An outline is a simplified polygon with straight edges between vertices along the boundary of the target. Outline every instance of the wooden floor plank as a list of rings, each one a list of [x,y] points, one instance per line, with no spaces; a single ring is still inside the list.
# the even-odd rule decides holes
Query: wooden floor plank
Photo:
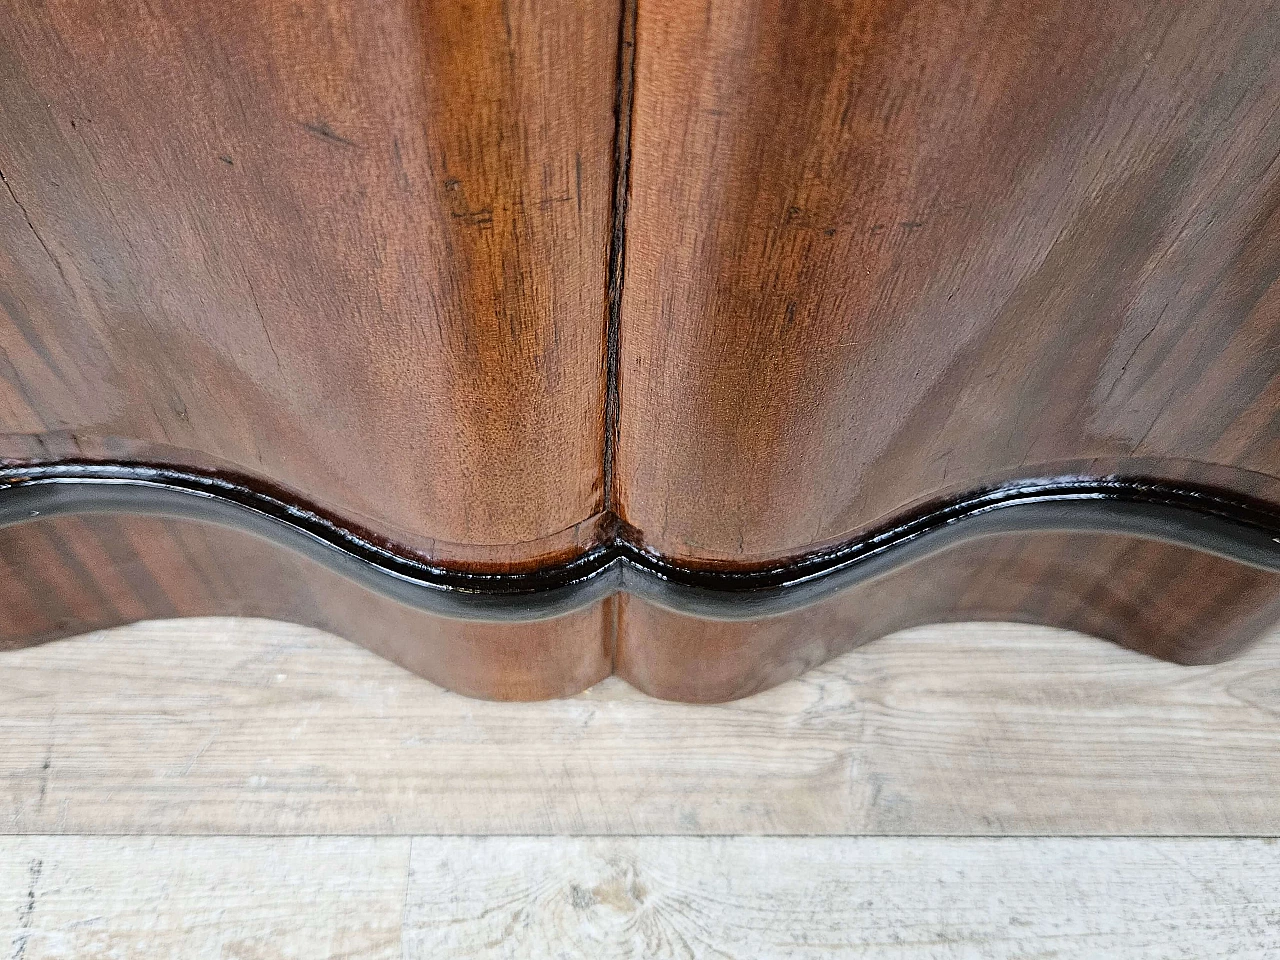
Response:
[[[30,836],[0,838],[0,948],[16,960],[113,960],[128,957],[237,958],[403,958],[407,960],[559,960],[563,958],[760,960],[874,957],[878,960],[1024,960],[1270,958],[1280,953],[1280,844],[1247,839],[875,838],[509,838],[171,838]]]
[[[0,838],[0,954],[18,960],[116,960],[120,958],[181,958],[185,960],[240,960],[344,958],[400,960],[410,840],[403,838],[134,838],[33,836]]]
[[[708,957],[738,960],[874,957],[878,960],[1013,960],[1017,958],[1267,959],[1280,955],[1280,847],[1263,841],[1181,840],[806,838],[668,838],[558,839],[439,838],[415,843],[407,904],[406,957],[435,960],[537,960],[576,956],[644,960]]]
[[[1275,835],[1280,826],[1280,634],[1229,664],[1198,669],[1167,665],[1079,635],[1006,624],[922,628],[879,641],[787,685],[734,704],[712,707],[657,703],[612,680],[572,700],[535,704],[485,703],[448,694],[337,638],[307,629],[259,621],[203,620],[145,624],[0,656],[0,832],[107,834],[1062,834]]]

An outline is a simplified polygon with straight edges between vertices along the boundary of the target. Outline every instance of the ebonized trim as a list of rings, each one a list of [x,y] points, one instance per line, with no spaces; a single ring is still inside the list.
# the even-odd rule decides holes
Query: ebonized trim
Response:
[[[144,464],[70,462],[0,468],[0,527],[77,514],[126,513],[209,522],[249,532],[296,551],[376,592],[413,607],[460,619],[487,621],[532,621],[572,612],[622,590],[678,612],[717,620],[749,620],[791,611],[960,543],[991,535],[1033,532],[1091,532],[1154,540],[1216,555],[1271,572],[1280,572],[1280,509],[1218,490],[1156,480],[1074,477],[1030,479],[1004,484],[922,509],[838,546],[773,564],[739,569],[699,569],[647,552],[618,523],[612,539],[570,561],[528,572],[502,573],[474,572],[430,564],[378,543],[314,509],[241,479]]]

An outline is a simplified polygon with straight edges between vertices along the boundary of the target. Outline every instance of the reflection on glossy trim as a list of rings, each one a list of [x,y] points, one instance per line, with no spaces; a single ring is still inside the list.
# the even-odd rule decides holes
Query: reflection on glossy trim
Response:
[[[790,611],[963,542],[997,534],[1028,532],[1089,532],[1125,535],[1200,550],[1268,571],[1280,572],[1280,509],[1218,490],[1157,480],[1075,477],[1035,478],[1004,484],[923,508],[834,547],[771,564],[736,568],[701,569],[647,552],[621,525],[613,522],[611,539],[572,560],[527,572],[487,572],[435,565],[380,543],[298,501],[244,479],[145,464],[68,462],[0,468],[0,527],[77,514],[116,513],[170,517],[214,523],[250,532],[296,551],[377,592],[413,607],[456,618],[485,621],[530,621],[568,613],[622,590],[679,612],[718,620],[750,620]]]

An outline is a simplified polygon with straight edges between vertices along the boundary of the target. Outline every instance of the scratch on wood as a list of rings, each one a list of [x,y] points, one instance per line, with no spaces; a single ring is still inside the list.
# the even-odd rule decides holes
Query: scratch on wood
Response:
[[[54,266],[60,278],[69,291],[74,292],[59,259],[55,256],[34,224],[25,205],[19,199],[14,191],[10,182],[4,172],[0,169],[0,181],[6,189],[10,197],[20,212],[27,226],[45,254]]]
[[[18,931],[13,940],[14,949],[13,960],[21,960],[25,956],[37,900],[37,887],[43,868],[43,859],[32,859],[28,866],[28,888],[25,901],[18,909]]]
[[[322,139],[342,145],[354,148],[359,148],[359,144],[335,132],[326,121],[300,123],[303,129]]]

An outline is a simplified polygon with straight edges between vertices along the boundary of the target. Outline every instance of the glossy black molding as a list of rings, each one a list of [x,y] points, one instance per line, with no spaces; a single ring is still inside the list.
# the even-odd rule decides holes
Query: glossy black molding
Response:
[[[717,620],[750,620],[788,612],[966,541],[999,534],[1057,531],[1117,534],[1162,542],[1216,555],[1271,572],[1280,572],[1280,509],[1218,490],[1154,480],[1074,477],[1041,478],[1000,485],[918,511],[840,545],[775,564],[742,569],[703,569],[675,563],[646,551],[617,523],[610,540],[568,562],[521,573],[483,573],[432,565],[378,543],[311,508],[240,479],[143,464],[68,462],[0,468],[0,527],[77,514],[120,513],[203,521],[246,531],[303,554],[371,590],[412,607],[459,619],[501,622],[545,619],[578,610],[621,590],[678,612]]]

